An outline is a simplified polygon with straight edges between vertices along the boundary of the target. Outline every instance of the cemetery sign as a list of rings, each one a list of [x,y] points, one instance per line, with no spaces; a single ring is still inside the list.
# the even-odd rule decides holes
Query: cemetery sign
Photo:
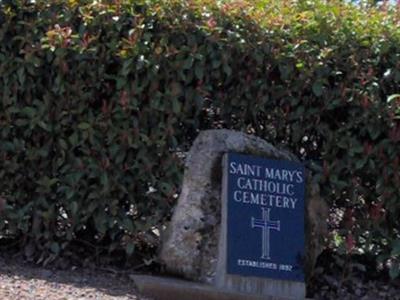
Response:
[[[291,161],[268,159],[252,156],[232,153],[228,153],[226,174],[228,174],[226,199],[227,203],[227,273],[245,276],[265,277],[274,279],[304,282],[304,207],[305,173],[303,165],[299,163]]]

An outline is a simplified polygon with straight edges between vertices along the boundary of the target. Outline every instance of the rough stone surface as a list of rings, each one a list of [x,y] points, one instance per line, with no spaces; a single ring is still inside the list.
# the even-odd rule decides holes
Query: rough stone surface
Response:
[[[201,282],[213,283],[216,272],[218,253],[218,245],[221,217],[222,158],[224,153],[232,152],[255,155],[262,157],[297,161],[296,157],[288,152],[276,148],[262,139],[240,132],[228,130],[208,130],[200,133],[189,152],[186,162],[182,189],[179,199],[168,228],[164,236],[160,252],[160,259],[164,264],[168,272],[185,278]],[[310,217],[306,219],[307,228],[311,231],[306,239],[308,255],[306,263],[307,268],[311,269],[320,250],[320,240],[326,227],[323,201],[318,197],[319,191],[317,187],[308,187],[307,192],[308,196],[306,201],[307,213]]]

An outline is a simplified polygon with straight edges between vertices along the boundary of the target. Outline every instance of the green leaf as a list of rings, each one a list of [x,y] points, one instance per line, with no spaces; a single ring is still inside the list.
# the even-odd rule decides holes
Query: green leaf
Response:
[[[397,239],[393,241],[392,245],[391,256],[399,256],[400,254],[400,239]]]
[[[51,251],[55,254],[59,254],[60,250],[60,247],[58,243],[56,242],[52,242],[50,247]]]
[[[232,69],[228,64],[224,64],[223,69],[225,73],[227,76],[228,77],[230,77],[232,74]]]
[[[375,126],[370,126],[368,127],[367,128],[367,129],[372,140],[376,140],[381,133],[382,132],[381,129]]]
[[[48,132],[51,132],[50,128],[45,122],[41,121],[38,122],[39,127],[40,127]]]
[[[29,125],[29,121],[25,119],[17,119],[15,122],[16,126],[21,127],[26,126],[28,123]]]
[[[75,194],[75,192],[73,188],[68,187],[66,190],[66,199],[68,200],[72,198]]]
[[[323,84],[321,82],[317,81],[318,82],[314,82],[314,84],[312,86],[312,90],[315,96],[320,97],[323,93]]]
[[[183,69],[191,69],[193,65],[194,60],[193,56],[190,55],[184,62],[183,65]]]
[[[175,114],[179,114],[181,110],[181,104],[177,98],[174,98],[172,101],[173,107],[173,111]]]
[[[133,59],[128,59],[123,62],[121,74],[125,77],[127,76],[132,69]]]
[[[70,135],[68,139],[72,146],[77,146],[78,144],[78,135],[75,131],[74,133]]]
[[[195,74],[197,79],[202,80],[204,76],[204,66],[201,64],[197,63],[195,67]]]
[[[91,126],[89,123],[83,122],[79,124],[78,127],[79,129],[86,130],[90,128]]]
[[[78,210],[78,205],[76,201],[72,201],[74,202],[71,202],[70,207],[70,209],[73,215],[75,216]]]
[[[63,139],[59,139],[58,142],[60,146],[63,150],[67,150],[68,148],[68,146],[65,140]]]
[[[107,225],[106,227],[107,221],[107,217],[104,212],[99,211],[94,217],[94,220],[95,226],[98,232],[102,234],[105,234],[107,229]]]
[[[131,219],[127,217],[125,217],[123,221],[124,228],[129,232],[131,233],[134,232],[134,227],[133,223]]]
[[[36,109],[32,107],[24,107],[21,111],[21,113],[29,117],[29,118],[33,118],[34,117],[36,113]]]
[[[357,170],[362,169],[365,164],[366,164],[367,160],[368,159],[361,159],[357,160],[357,161],[355,166]]]
[[[389,103],[397,98],[400,98],[400,94],[394,94],[390,95],[387,99],[388,104]]]
[[[400,274],[400,264],[397,262],[392,262],[392,263],[389,270],[389,274],[391,278],[392,279],[396,279]]]
[[[109,191],[109,178],[107,173],[105,172],[103,172],[100,177],[100,182],[103,188],[104,193]]]
[[[126,245],[125,251],[126,249],[126,253],[129,257],[130,256],[134,253],[135,247],[134,243],[130,242]]]

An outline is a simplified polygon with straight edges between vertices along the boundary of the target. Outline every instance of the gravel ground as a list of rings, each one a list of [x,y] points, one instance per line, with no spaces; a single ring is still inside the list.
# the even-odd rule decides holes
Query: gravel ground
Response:
[[[44,299],[49,300],[82,300],[86,299],[103,300],[143,300],[147,299],[137,294],[133,282],[126,277],[128,276],[119,275],[104,271],[96,271],[77,268],[68,270],[52,270],[30,265],[21,261],[0,257],[0,300],[40,300]]]
[[[129,274],[110,269],[98,271],[82,268],[74,268],[67,270],[54,270],[33,265],[18,259],[7,258],[0,256],[0,300],[84,300],[88,299],[99,300],[151,300],[138,294],[133,283],[129,278]],[[331,299],[360,300],[377,300],[381,299],[400,300],[400,279],[392,282],[388,282],[379,278],[372,280],[362,280],[360,276],[353,276],[344,282],[339,276],[328,275],[323,271],[314,284],[312,295],[315,300]]]

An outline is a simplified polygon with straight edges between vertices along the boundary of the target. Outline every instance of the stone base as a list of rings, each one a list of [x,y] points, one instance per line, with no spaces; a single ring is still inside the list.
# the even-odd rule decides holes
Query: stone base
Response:
[[[294,298],[286,298],[271,296],[256,296],[254,295],[218,289],[210,285],[197,283],[169,277],[160,277],[144,275],[131,275],[130,277],[134,282],[138,290],[142,295],[153,298],[155,300],[188,300],[186,299],[195,300],[288,300]]]

